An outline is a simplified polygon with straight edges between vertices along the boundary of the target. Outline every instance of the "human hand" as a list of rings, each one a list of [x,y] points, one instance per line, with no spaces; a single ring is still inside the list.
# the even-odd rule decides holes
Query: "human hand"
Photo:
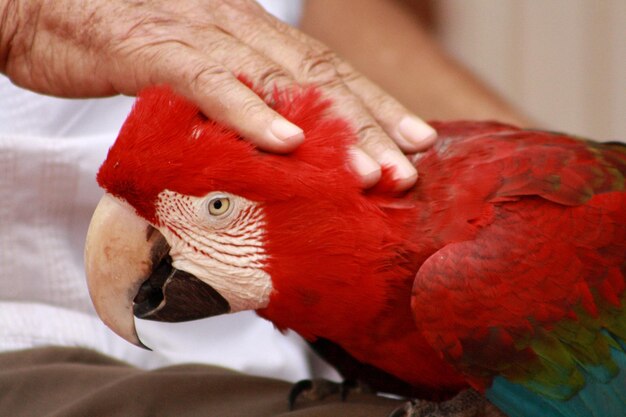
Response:
[[[290,152],[303,141],[303,131],[273,111],[235,76],[244,73],[256,86],[285,88],[297,84],[316,84],[325,96],[334,102],[334,112],[352,123],[358,137],[358,145],[352,152],[352,165],[367,187],[374,185],[380,177],[380,164],[393,167],[399,190],[407,188],[415,182],[416,170],[399,149],[408,153],[424,150],[434,141],[435,131],[409,112],[395,100],[365,78],[321,43],[272,17],[253,0],[192,0],[181,2],[158,0],[148,2],[137,0],[60,0],[50,1],[0,0],[0,68],[14,83],[37,92],[67,97],[92,97],[119,94],[133,95],[148,85],[166,83],[197,104],[206,116],[231,126],[262,149],[273,152]]]

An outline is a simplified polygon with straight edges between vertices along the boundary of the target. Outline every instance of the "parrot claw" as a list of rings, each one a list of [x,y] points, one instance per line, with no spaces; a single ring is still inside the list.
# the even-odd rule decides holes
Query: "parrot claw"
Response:
[[[370,386],[360,380],[346,379],[341,383],[340,388],[340,392],[341,400],[344,401],[347,399],[348,394],[352,392],[361,393],[365,393],[374,394],[375,392]]]
[[[405,405],[394,410],[388,417],[507,417],[500,411],[483,396],[474,390],[469,389],[461,392],[451,399],[443,402],[434,402],[422,400],[415,400],[407,402]]]
[[[373,392],[368,386],[358,381],[352,380],[345,380],[339,383],[324,379],[307,379],[296,382],[292,387],[288,396],[289,411],[294,410],[296,402],[299,398],[303,398],[314,401],[322,400],[332,395],[339,394],[342,401],[345,401],[350,392]]]
[[[306,379],[296,382],[292,387],[288,396],[289,410],[294,410],[296,401],[300,398],[303,398],[314,401],[323,399],[334,394],[341,393],[340,384],[335,382],[324,379]]]

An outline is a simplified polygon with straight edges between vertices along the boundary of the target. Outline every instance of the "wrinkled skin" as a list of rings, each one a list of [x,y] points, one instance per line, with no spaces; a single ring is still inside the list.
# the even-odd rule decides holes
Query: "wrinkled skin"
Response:
[[[353,151],[352,164],[367,188],[380,179],[380,163],[397,167],[398,188],[407,188],[415,182],[416,172],[400,151],[413,152],[425,149],[432,144],[436,132],[398,102],[355,70],[323,44],[274,18],[252,0],[198,0],[179,2],[163,1],[108,0],[10,1],[0,2],[0,69],[16,84],[38,92],[66,97],[94,97],[118,94],[134,95],[148,85],[167,84],[197,104],[205,115],[233,127],[263,150],[282,153],[294,150],[303,140],[302,129],[283,118],[236,77],[242,73],[257,86],[283,88],[300,84],[315,84],[336,103],[336,112],[353,121],[360,139]]]

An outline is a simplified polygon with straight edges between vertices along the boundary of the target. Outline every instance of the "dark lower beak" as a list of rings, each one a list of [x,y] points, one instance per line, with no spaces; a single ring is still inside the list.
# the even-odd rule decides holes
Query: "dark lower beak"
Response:
[[[193,275],[172,267],[170,257],[166,256],[160,262],[146,281],[141,286],[134,300],[133,312],[136,317],[143,319],[168,322],[177,322],[194,320],[227,313],[231,310],[229,304],[216,290]]]
[[[102,199],[95,212],[88,232],[85,253],[85,259],[89,290],[97,313],[107,326],[129,342],[144,347],[136,332],[133,315],[145,319],[172,322],[192,320],[230,312],[230,305],[217,291],[191,274],[173,268],[169,254],[170,248],[162,234],[135,213],[132,207],[107,194]]]

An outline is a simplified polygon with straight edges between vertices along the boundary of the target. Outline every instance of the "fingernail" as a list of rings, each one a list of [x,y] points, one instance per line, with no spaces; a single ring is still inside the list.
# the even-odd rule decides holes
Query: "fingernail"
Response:
[[[351,148],[349,152],[351,157],[350,162],[353,170],[360,176],[364,186],[366,187],[370,187],[377,183],[381,176],[381,168],[379,164],[365,152],[359,148]]]
[[[284,119],[278,118],[273,120],[270,127],[270,132],[274,137],[276,139],[282,142],[289,142],[290,144],[297,143],[301,143],[304,139],[304,134],[302,130],[297,126]]]
[[[388,149],[381,154],[378,161],[383,165],[388,166],[393,168],[393,178],[400,183],[398,188],[404,188],[413,184],[417,178],[417,170],[404,155],[397,151],[392,149]]]
[[[397,128],[399,134],[404,141],[406,141],[409,146],[422,148],[423,147],[428,146],[433,143],[437,136],[436,131],[430,126],[420,119],[414,116],[404,116],[399,123]]]

